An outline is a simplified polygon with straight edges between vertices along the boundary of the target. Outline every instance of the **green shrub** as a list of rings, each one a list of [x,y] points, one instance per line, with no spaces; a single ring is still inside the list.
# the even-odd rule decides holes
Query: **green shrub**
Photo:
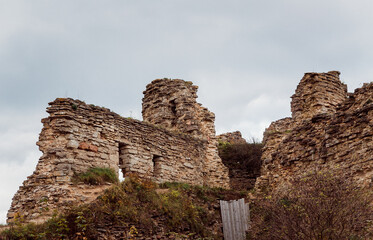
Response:
[[[262,147],[262,143],[246,143],[232,144],[228,142],[219,142],[218,149],[219,155],[225,165],[230,169],[239,169],[247,172],[252,174],[259,175],[262,162],[261,163]]]
[[[72,181],[76,183],[81,182],[88,184],[95,185],[100,185],[106,183],[104,182],[116,183],[119,181],[118,177],[113,169],[109,168],[102,168],[94,167],[96,168],[91,168],[87,171],[86,172],[74,175],[73,179]]]
[[[43,236],[45,234],[39,233],[39,228],[40,227],[35,224],[29,224],[25,225],[22,225],[12,226],[8,229],[3,231],[0,236],[0,239],[10,239],[14,240],[21,239],[31,239],[29,238],[36,239],[44,239]]]
[[[180,189],[187,190],[191,189],[191,185],[186,183],[172,182],[164,182],[166,183],[162,183],[158,186],[161,188],[167,188]]]
[[[71,103],[71,106],[73,110],[77,110],[78,107],[79,106],[74,103]]]

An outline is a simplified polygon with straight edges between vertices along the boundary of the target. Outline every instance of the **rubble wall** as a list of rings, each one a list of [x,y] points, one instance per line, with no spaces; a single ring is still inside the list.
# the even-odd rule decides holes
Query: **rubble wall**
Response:
[[[313,171],[330,169],[335,174],[339,174],[357,182],[362,186],[373,187],[373,83],[364,84],[362,88],[356,89],[354,93],[347,94],[345,85],[338,79],[339,73],[334,71],[327,73],[316,73],[306,74],[299,85],[293,99],[292,104],[293,117],[282,119],[272,123],[265,131],[263,141],[264,146],[262,158],[263,164],[261,171],[261,177],[257,178],[256,187],[260,191],[284,188],[291,178]]]
[[[157,182],[175,181],[199,185],[205,185],[229,188],[228,171],[221,162],[220,158],[215,158],[216,164],[211,164],[211,144],[208,137],[203,135],[199,137],[166,127],[123,117],[105,108],[89,105],[81,101],[67,98],[59,98],[49,104],[47,111],[50,115],[42,120],[43,128],[37,144],[43,154],[39,161],[33,174],[25,181],[13,198],[12,204],[8,214],[8,223],[21,216],[25,221],[42,222],[52,215],[56,209],[59,213],[72,204],[82,203],[92,200],[108,186],[93,186],[82,184],[76,184],[71,181],[74,174],[82,173],[93,167],[101,167],[112,168],[117,172],[121,171],[125,177],[131,173],[135,173],[142,177],[150,178]],[[220,167],[220,172],[216,170],[216,166]]]

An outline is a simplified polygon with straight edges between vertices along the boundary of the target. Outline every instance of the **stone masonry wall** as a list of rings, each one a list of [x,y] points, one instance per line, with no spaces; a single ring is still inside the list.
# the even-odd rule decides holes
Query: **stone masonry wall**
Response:
[[[285,188],[289,179],[315,170],[328,169],[349,179],[353,180],[366,187],[373,188],[373,83],[364,84],[362,88],[356,89],[354,93],[347,94],[345,85],[338,79],[339,73],[334,71],[327,73],[307,73],[299,85],[291,103],[293,113],[293,117],[282,119],[272,123],[265,131],[263,141],[264,146],[262,158],[263,162],[261,177],[257,179],[256,188],[261,191]]]
[[[43,154],[39,161],[33,174],[25,181],[13,198],[12,204],[8,214],[8,222],[13,221],[15,217],[22,217],[25,221],[42,222],[52,215],[54,211],[62,211],[73,203],[82,203],[92,200],[109,185],[97,186],[91,186],[83,184],[73,184],[71,180],[74,174],[83,172],[92,167],[107,167],[122,171],[125,177],[130,173],[136,173],[140,176],[151,178],[156,182],[175,181],[193,184],[225,187],[229,187],[229,180],[227,175],[216,175],[227,171],[218,158],[215,165],[208,165],[211,161],[211,144],[207,138],[198,137],[181,132],[177,132],[152,124],[122,117],[108,109],[86,104],[82,101],[63,98],[59,98],[49,104],[47,111],[50,115],[41,121],[44,125],[37,144]],[[215,174],[210,173],[216,170],[216,164],[222,169]]]
[[[197,91],[198,87],[189,82],[178,79],[157,79],[148,84],[144,92],[143,105],[143,121],[162,126],[169,129],[196,137],[207,142],[205,168],[203,168],[203,174],[207,180],[207,184],[211,186],[221,186],[228,187],[227,182],[229,182],[228,170],[222,162],[218,154],[217,145],[217,141],[214,122],[215,120],[215,115],[196,101],[197,97]]]
[[[347,86],[341,82],[339,78],[340,72],[336,71],[331,71],[327,73],[306,73],[300,82],[292,98],[291,106],[292,116],[294,120],[299,122],[303,119],[308,119],[317,114],[326,113],[335,113],[337,105],[345,101],[347,94]]]

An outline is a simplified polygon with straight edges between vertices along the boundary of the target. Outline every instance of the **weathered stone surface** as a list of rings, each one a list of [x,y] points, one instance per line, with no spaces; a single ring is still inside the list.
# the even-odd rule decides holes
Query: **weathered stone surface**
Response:
[[[292,118],[299,122],[308,119],[318,114],[327,113],[331,114],[335,113],[337,105],[345,101],[347,94],[347,86],[340,81],[339,78],[340,72],[336,71],[331,71],[327,73],[306,73],[300,82],[292,98],[291,106]]]
[[[218,154],[217,145],[217,141],[214,122],[216,116],[206,108],[202,107],[196,100],[198,87],[189,82],[177,79],[157,79],[147,86],[144,92],[143,105],[143,110],[142,112],[144,121],[164,127],[181,133],[190,135],[207,142],[205,167],[203,167],[202,172],[207,182],[207,185],[214,186],[225,186],[229,180],[228,174],[228,170],[223,164]]]
[[[263,165],[261,171],[261,177],[257,178],[256,186],[257,190],[270,189],[280,189],[292,178],[306,173],[310,171],[331,169],[336,174],[340,174],[366,187],[373,188],[373,83],[364,84],[362,88],[356,89],[354,93],[346,94],[346,86],[339,81],[339,72],[334,71],[326,73],[306,73],[297,88],[296,92],[292,97],[292,118],[285,118],[272,123],[265,131],[263,141],[264,146],[262,157]]]
[[[71,179],[74,174],[83,172],[92,167],[103,167],[112,168],[117,171],[121,170],[125,177],[130,173],[136,173],[141,177],[148,177],[157,182],[174,181],[229,188],[228,171],[218,156],[217,151],[213,114],[196,102],[196,86],[182,80],[161,79],[154,81],[148,85],[145,93],[143,106],[144,122],[119,116],[108,109],[86,104],[82,101],[65,98],[58,98],[49,104],[47,110],[49,117],[42,120],[44,126],[40,135],[37,144],[43,155],[40,159],[33,174],[25,181],[13,198],[12,204],[8,214],[8,222],[12,221],[16,215],[22,215],[26,222],[32,221],[41,222],[50,217],[54,210],[62,211],[74,202],[81,203],[94,199],[106,186],[73,185]],[[173,104],[168,110],[163,106],[171,101],[176,103],[176,109],[174,114]]]
[[[223,142],[228,142],[232,144],[243,144],[247,143],[245,139],[241,137],[243,136],[242,135],[240,131],[236,131],[234,132],[230,132],[218,135],[217,137],[218,141]]]

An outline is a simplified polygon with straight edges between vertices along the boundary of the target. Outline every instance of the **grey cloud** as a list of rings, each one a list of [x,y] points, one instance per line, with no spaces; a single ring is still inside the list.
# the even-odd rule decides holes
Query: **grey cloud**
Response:
[[[47,103],[58,97],[69,97],[78,98],[90,103],[107,107],[125,116],[131,115],[141,119],[141,104],[142,92],[151,80],[165,77],[189,80],[200,86],[198,101],[216,113],[216,132],[241,130],[246,138],[260,138],[265,127],[272,121],[290,115],[290,98],[304,72],[338,70],[342,72],[341,78],[353,89],[372,79],[373,54],[371,0],[318,0],[312,1],[284,0],[245,1],[241,0],[223,1],[217,0],[195,1],[191,0],[129,1],[110,0],[106,1],[91,0],[73,1],[10,1],[0,0],[0,109],[2,113],[0,120],[0,139],[8,148],[0,147],[1,156],[0,163],[26,164],[30,152],[37,151],[35,140],[41,129],[40,118],[46,115],[45,110]],[[0,183],[7,180],[9,174],[1,175]],[[9,165],[1,165],[9,170],[14,169]],[[6,211],[0,205],[0,212]],[[20,175],[19,182],[25,177]]]
[[[30,113],[25,112],[25,114],[5,111],[0,118],[0,163],[8,163],[19,164],[25,161],[29,153],[34,151],[38,151],[38,147],[35,145],[38,139],[38,133],[40,132],[42,125],[40,121],[44,114]]]
[[[1,192],[0,193],[0,224],[4,224],[6,219],[6,215],[9,208],[10,208],[11,200],[18,188],[26,178],[28,176],[32,173],[35,168],[39,154],[37,151],[30,151],[26,156],[23,162],[13,162],[9,161],[5,163],[0,161],[0,174],[1,178],[0,185]]]

